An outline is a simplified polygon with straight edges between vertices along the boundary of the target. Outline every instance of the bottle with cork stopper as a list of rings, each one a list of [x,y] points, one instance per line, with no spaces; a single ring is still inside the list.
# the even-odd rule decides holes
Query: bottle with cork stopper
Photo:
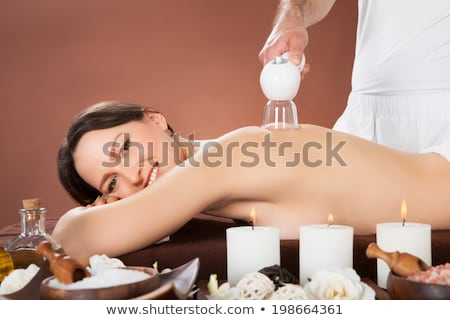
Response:
[[[36,251],[37,246],[44,240],[50,242],[55,250],[61,250],[60,246],[46,233],[45,226],[45,218],[47,209],[41,206],[41,201],[37,197],[32,199],[26,199],[22,201],[23,208],[17,212],[21,215],[21,233],[14,238],[11,242],[9,242],[5,249],[11,257],[14,263],[14,268],[25,268],[32,263],[41,266],[43,262],[43,257],[37,254]]]
[[[260,82],[261,88],[268,101],[265,107],[262,127],[269,129],[295,129],[299,128],[297,108],[293,100],[297,93],[300,85],[301,79],[300,74],[305,64],[305,56],[303,55],[302,60],[299,66],[294,65],[288,58],[288,54],[286,51],[283,55],[275,57],[275,59],[265,65],[260,75]]]

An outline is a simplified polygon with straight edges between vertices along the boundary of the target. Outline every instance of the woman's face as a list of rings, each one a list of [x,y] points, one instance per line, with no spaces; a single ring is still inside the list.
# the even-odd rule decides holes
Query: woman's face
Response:
[[[75,166],[78,173],[85,181],[105,195],[122,199],[149,186],[162,175],[184,159],[181,151],[174,142],[173,138],[167,133],[167,124],[163,116],[157,113],[146,113],[142,120],[129,122],[112,128],[90,131],[81,138],[73,154]]]

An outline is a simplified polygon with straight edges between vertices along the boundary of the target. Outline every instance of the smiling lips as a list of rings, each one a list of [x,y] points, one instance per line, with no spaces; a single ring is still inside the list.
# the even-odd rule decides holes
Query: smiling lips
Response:
[[[158,163],[155,163],[155,164],[152,168],[150,172],[150,176],[148,180],[148,183],[146,187],[150,186],[156,179],[159,171],[159,168]]]

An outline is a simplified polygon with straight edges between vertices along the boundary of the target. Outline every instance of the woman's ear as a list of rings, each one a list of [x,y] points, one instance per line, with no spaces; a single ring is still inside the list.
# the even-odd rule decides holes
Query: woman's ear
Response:
[[[167,131],[168,129],[168,124],[165,118],[161,113],[155,112],[146,112],[145,115],[152,121],[160,127],[163,131]]]

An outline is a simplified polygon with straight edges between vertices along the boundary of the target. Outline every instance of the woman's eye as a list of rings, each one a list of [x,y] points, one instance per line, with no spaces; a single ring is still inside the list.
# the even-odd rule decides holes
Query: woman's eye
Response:
[[[108,186],[108,193],[112,193],[115,189],[117,185],[117,180],[118,180],[117,176],[113,176]]]
[[[123,150],[125,152],[127,152],[129,149],[130,145],[130,141],[131,140],[127,139],[124,141]]]

